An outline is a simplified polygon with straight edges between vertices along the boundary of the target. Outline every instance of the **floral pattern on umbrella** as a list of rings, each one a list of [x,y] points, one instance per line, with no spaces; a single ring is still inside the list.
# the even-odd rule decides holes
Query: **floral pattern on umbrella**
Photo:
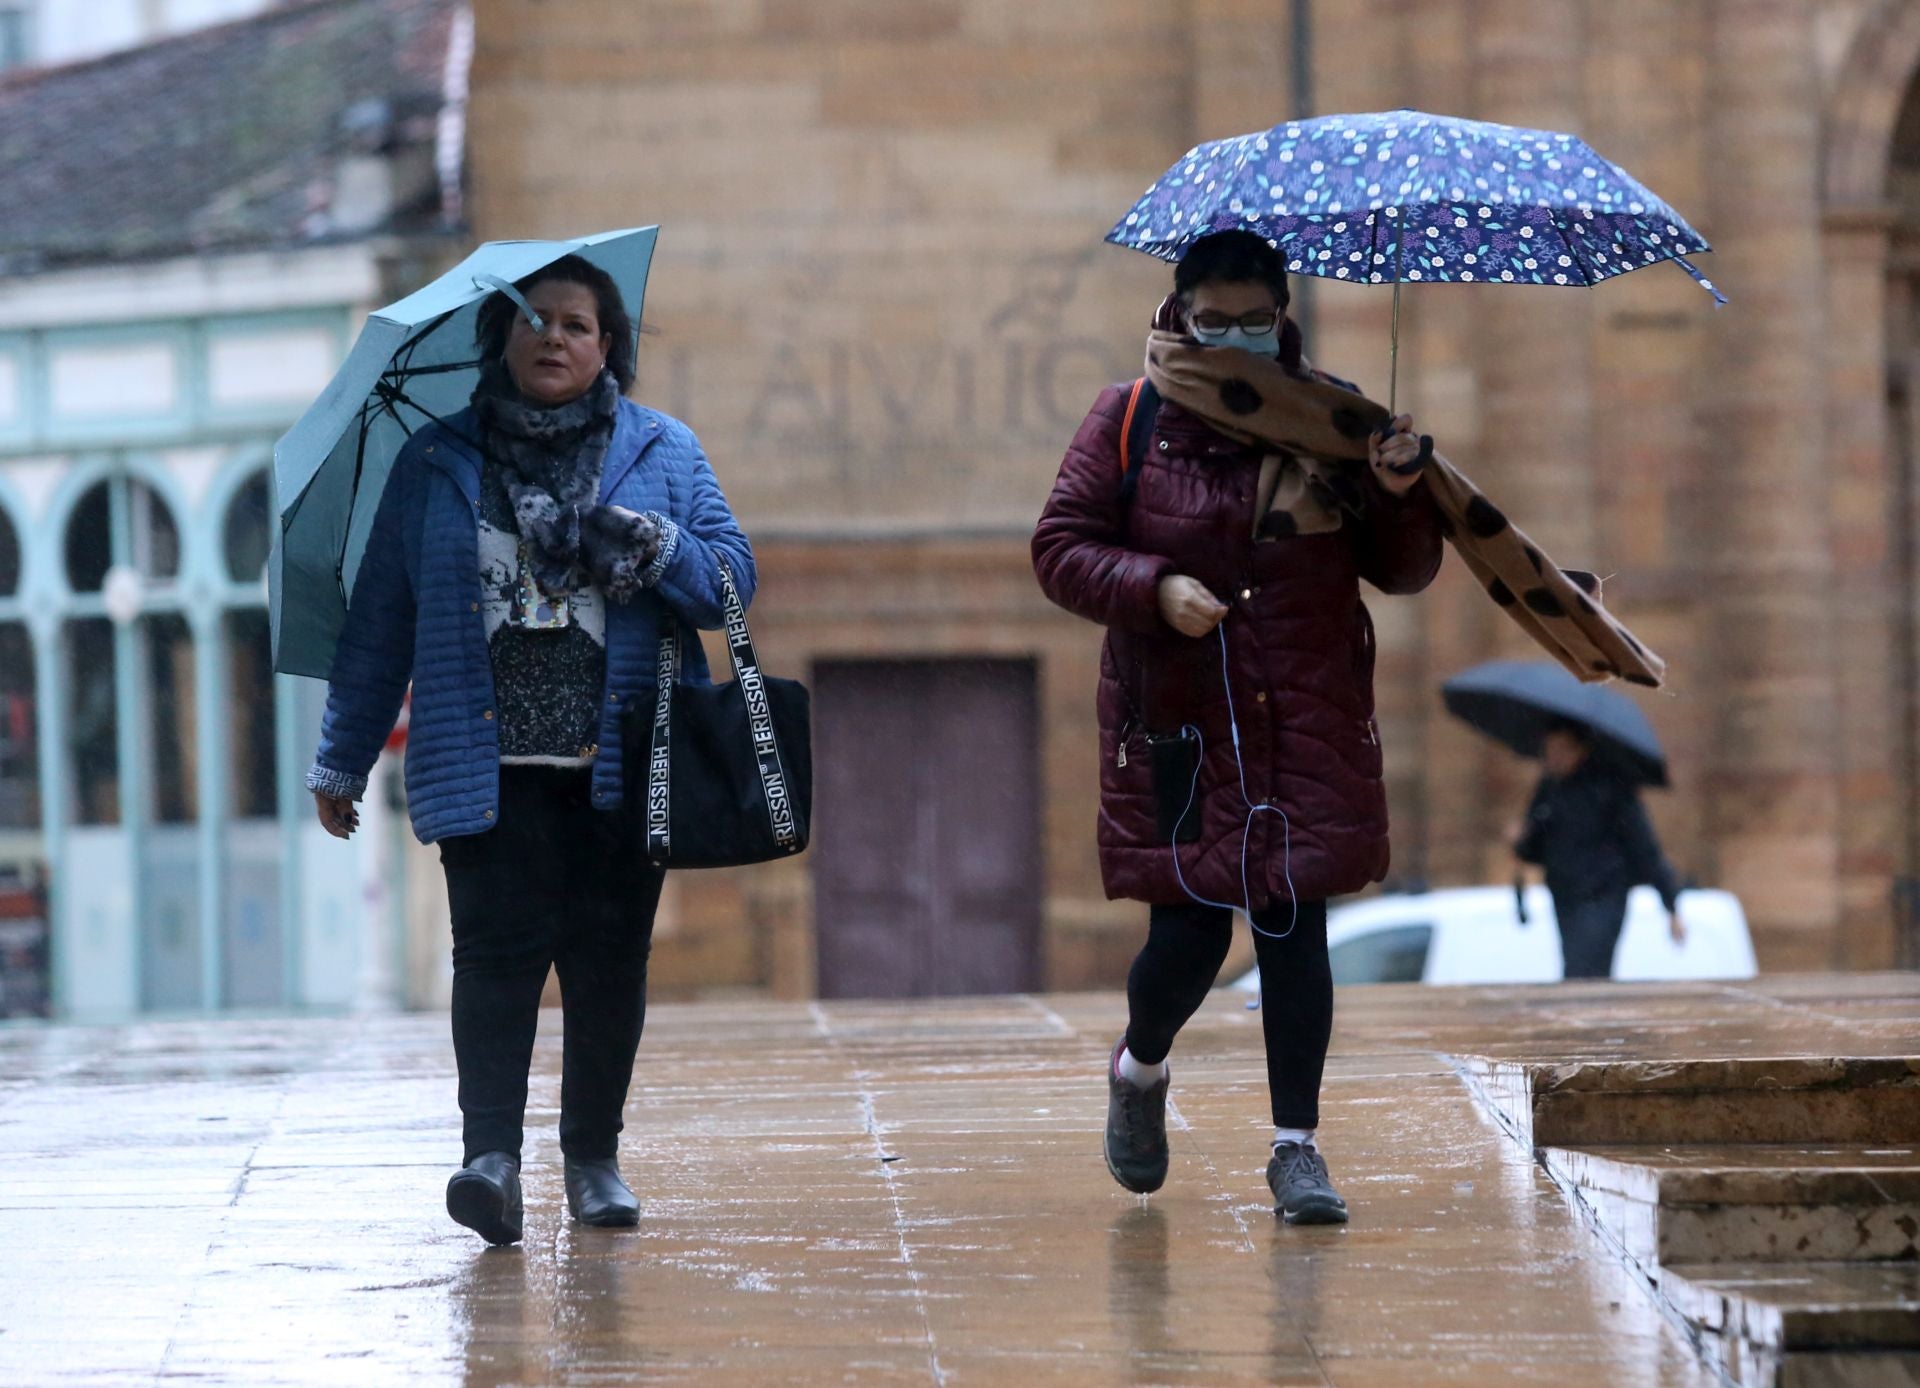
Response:
[[[1712,248],[1672,207],[1574,135],[1405,111],[1307,119],[1196,147],[1159,178],[1108,235],[1107,240],[1175,262],[1204,235],[1233,228],[1256,232],[1282,251],[1292,272],[1364,283],[1443,282],[1587,286],[1664,260],[1679,264],[1722,303],[1725,298],[1685,256]]]

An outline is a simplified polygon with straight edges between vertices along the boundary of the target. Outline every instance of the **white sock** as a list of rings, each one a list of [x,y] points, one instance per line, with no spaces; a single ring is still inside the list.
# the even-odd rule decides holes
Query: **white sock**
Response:
[[[1165,1060],[1155,1065],[1147,1065],[1137,1060],[1128,1049],[1122,1048],[1117,1064],[1119,1075],[1137,1088],[1145,1090],[1161,1082],[1169,1074]]]
[[[1282,1143],[1296,1143],[1304,1147],[1315,1147],[1316,1129],[1282,1128],[1276,1127],[1274,1131],[1273,1144],[1276,1147]]]

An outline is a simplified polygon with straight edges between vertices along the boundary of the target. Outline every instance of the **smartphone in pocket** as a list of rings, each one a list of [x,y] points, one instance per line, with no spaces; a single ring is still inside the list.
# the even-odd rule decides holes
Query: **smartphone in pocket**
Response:
[[[1200,763],[1201,743],[1197,734],[1184,730],[1177,734],[1149,737],[1157,836],[1166,843],[1190,843],[1201,837],[1200,801],[1197,788],[1197,775]]]

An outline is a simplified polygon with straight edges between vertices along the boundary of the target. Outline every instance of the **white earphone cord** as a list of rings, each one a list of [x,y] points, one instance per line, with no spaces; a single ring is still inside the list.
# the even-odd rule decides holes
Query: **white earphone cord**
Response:
[[[1280,807],[1264,802],[1255,804],[1249,795],[1228,663],[1224,620],[1215,628],[1221,651],[1221,667],[1229,714],[1229,723],[1242,798],[1249,811],[1242,833],[1241,870],[1243,901],[1237,906],[1198,896],[1187,884],[1179,856],[1178,828],[1194,810],[1206,747],[1202,733],[1194,724],[1183,725],[1182,734],[1190,734],[1199,744],[1188,800],[1176,823],[1170,843],[1178,883],[1189,898],[1199,904],[1241,913],[1254,933],[1272,939],[1287,939],[1297,926],[1299,905],[1291,878],[1290,863],[1291,822]],[[1286,931],[1277,933],[1263,929],[1254,919],[1248,870],[1251,831],[1256,817],[1265,812],[1280,816],[1283,827],[1283,871],[1293,915]]]

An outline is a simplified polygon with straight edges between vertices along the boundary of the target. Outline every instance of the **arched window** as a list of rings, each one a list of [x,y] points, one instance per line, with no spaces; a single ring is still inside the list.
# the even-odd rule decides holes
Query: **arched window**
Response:
[[[119,735],[117,684],[118,655],[112,623],[104,617],[78,617],[67,622],[62,650],[66,665],[66,731],[73,783],[73,820],[82,825],[113,825],[121,822]]]
[[[96,483],[74,504],[63,535],[65,576],[73,593],[98,600],[82,606],[65,628],[67,724],[75,822],[85,825],[118,824],[124,818],[121,716],[137,710],[148,814],[157,823],[182,823],[194,819],[197,787],[192,772],[195,712],[191,636],[171,597],[154,604],[153,596],[167,593],[181,569],[181,540],[178,522],[161,494],[136,477],[119,472]],[[122,709],[120,667],[127,660],[141,694],[138,704]],[[126,623],[130,647],[115,626]]]
[[[271,541],[271,506],[268,474],[263,469],[242,485],[229,503],[223,526],[223,550],[228,576],[235,584],[253,584],[259,582],[268,558]]]
[[[242,589],[247,602],[230,605],[225,616],[230,743],[228,799],[231,814],[237,818],[269,818],[277,813],[275,694],[268,615],[260,600],[260,583],[268,557],[272,533],[271,497],[268,473],[263,469],[247,479],[234,493],[222,522],[223,559],[229,580]]]
[[[34,650],[26,627],[22,621],[0,617],[0,830],[36,829],[40,824],[40,794]],[[6,512],[0,510],[0,608],[19,595],[23,567],[21,537]]]
[[[17,531],[5,511],[0,510],[0,601],[16,596],[20,586],[23,567],[21,542]]]
[[[70,588],[77,593],[102,592],[109,572],[116,567],[127,568],[149,582],[166,582],[179,576],[181,550],[178,524],[163,499],[143,482],[127,477],[111,477],[95,485],[77,501],[68,523],[65,539],[66,574]]]

